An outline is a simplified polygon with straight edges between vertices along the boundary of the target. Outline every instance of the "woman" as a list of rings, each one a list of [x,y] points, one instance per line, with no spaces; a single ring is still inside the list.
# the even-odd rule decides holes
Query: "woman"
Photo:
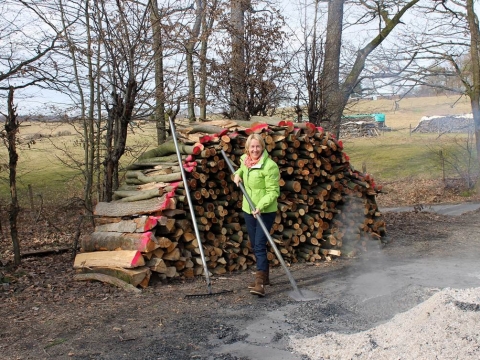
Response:
[[[254,283],[248,287],[251,293],[261,296],[265,296],[264,286],[269,284],[269,266],[267,256],[267,243],[268,239],[257,219],[257,215],[260,214],[266,228],[270,230],[274,222],[278,205],[277,200],[280,194],[280,186],[279,188],[280,174],[279,169],[276,163],[269,157],[268,153],[265,149],[265,144],[263,138],[258,134],[251,134],[247,139],[245,149],[245,153],[240,160],[240,168],[235,172],[234,181],[238,187],[240,181],[243,182],[245,190],[255,206],[255,209],[251,209],[247,199],[243,198],[242,208],[247,228],[251,246],[255,254],[257,270]]]

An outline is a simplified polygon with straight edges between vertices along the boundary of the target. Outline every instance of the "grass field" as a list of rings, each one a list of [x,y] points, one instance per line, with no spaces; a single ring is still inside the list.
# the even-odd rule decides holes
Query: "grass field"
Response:
[[[464,114],[469,112],[469,102],[464,98],[440,97],[408,98],[398,102],[396,111],[394,101],[384,99],[360,102],[349,108],[350,113],[369,113],[378,112],[386,114],[386,125],[393,130],[378,137],[349,139],[344,139],[344,151],[350,156],[352,165],[360,171],[363,167],[376,178],[377,182],[405,179],[437,179],[443,176],[438,154],[440,149],[457,151],[467,135],[444,135],[440,137],[436,134],[410,134],[410,129],[416,126],[422,116],[431,115]],[[67,124],[32,123],[23,123],[19,132],[24,145],[19,146],[19,161],[17,178],[19,195],[22,200],[27,199],[28,184],[32,186],[34,194],[41,194],[45,202],[54,202],[61,198],[66,198],[81,194],[81,174],[70,155],[74,155],[75,161],[82,163],[83,147],[76,128]],[[128,152],[124,160],[124,164],[156,144],[155,129],[152,123],[132,130],[128,136]],[[8,162],[8,154],[5,147],[0,147],[0,202],[9,198],[8,171],[3,165]],[[32,139],[36,142],[29,147],[24,144]],[[455,173],[447,173],[447,176],[455,176]]]
[[[439,150],[460,152],[466,135],[447,135],[411,133],[411,129],[415,128],[423,116],[442,115],[457,115],[471,113],[470,102],[466,97],[437,96],[433,97],[406,98],[401,100],[381,99],[369,101],[364,101],[350,105],[346,113],[354,114],[373,113],[385,113],[386,125],[393,131],[383,133],[381,137],[345,140],[345,150],[350,157],[353,165],[360,170],[365,166],[368,172],[372,173],[378,181],[390,181],[407,178],[435,179],[443,177],[443,171],[439,154]],[[448,169],[446,176],[454,176],[458,175]]]

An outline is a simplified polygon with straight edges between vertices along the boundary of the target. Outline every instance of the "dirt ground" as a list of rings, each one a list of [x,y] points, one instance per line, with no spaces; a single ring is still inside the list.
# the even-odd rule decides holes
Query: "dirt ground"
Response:
[[[455,202],[460,196],[452,190],[445,191],[430,183],[415,195],[394,193],[401,185],[389,184],[390,193],[377,197],[380,208],[407,204],[416,205],[415,211],[384,213],[387,223],[387,245],[371,242],[368,251],[355,258],[341,258],[313,265],[295,264],[290,269],[300,289],[318,294],[319,300],[298,302],[289,295],[292,288],[282,268],[272,268],[272,286],[268,287],[265,299],[250,295],[246,287],[252,278],[251,271],[212,277],[212,292],[232,291],[221,295],[198,297],[184,297],[193,294],[204,294],[208,291],[202,278],[187,281],[177,280],[167,283],[157,281],[137,295],[103,283],[73,281],[73,261],[70,252],[23,258],[20,268],[11,268],[11,247],[7,235],[8,221],[2,212],[0,247],[0,357],[4,359],[155,359],[173,360],[194,359],[210,360],[301,359],[321,358],[342,359],[339,355],[312,356],[296,351],[293,339],[303,339],[330,332],[351,334],[367,330],[390,320],[397,314],[410,310],[444,288],[462,288],[477,287],[480,282],[480,241],[479,210],[456,216],[445,216],[426,211],[423,206],[436,197],[435,203]],[[78,210],[67,205],[41,217],[24,210],[19,229],[23,251],[56,246],[71,245],[75,233]],[[410,359],[409,354],[405,354],[398,359]],[[60,230],[51,224],[63,224]],[[478,200],[473,197],[462,200]]]

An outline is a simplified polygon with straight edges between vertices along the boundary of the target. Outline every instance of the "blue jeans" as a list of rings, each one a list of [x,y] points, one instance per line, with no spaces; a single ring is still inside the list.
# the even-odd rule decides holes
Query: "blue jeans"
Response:
[[[256,260],[257,271],[268,271],[267,247],[267,243],[268,239],[257,219],[252,215],[244,212],[244,217],[246,224],[250,242],[253,251],[255,256]],[[270,231],[273,224],[276,216],[276,212],[269,213],[262,213],[261,218],[267,230]]]

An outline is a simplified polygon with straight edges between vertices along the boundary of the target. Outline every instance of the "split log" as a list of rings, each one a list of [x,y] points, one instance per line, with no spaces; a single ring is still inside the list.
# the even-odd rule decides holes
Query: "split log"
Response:
[[[168,249],[174,243],[167,237],[157,237],[157,242],[160,248],[164,249]]]
[[[175,266],[168,266],[164,273],[165,274],[167,278],[172,278],[177,276],[178,274]]]
[[[177,172],[168,174],[149,176],[144,175],[141,171],[135,171],[136,177],[133,177],[133,175],[125,180],[127,184],[145,184],[153,182],[173,182],[180,181],[182,178],[181,172]]]
[[[134,268],[144,266],[145,262],[143,256],[139,251],[131,250],[120,250],[118,251],[103,251],[84,253],[80,253],[76,255],[73,267],[76,269],[87,267],[111,267]]]
[[[162,258],[165,260],[174,261],[176,261],[180,259],[181,255],[181,253],[179,249],[177,248],[175,248],[169,252],[165,253]]]
[[[341,250],[333,249],[320,249],[320,252],[324,255],[330,255],[337,256],[341,256]]]
[[[171,218],[170,218],[161,224],[160,223],[156,229],[156,234],[166,235],[167,234],[172,234],[175,230],[176,229],[175,226],[176,220]]]
[[[167,272],[167,265],[166,265],[164,260],[160,258],[151,258],[146,264],[146,266],[150,268],[152,271],[160,273],[164,273]]]

